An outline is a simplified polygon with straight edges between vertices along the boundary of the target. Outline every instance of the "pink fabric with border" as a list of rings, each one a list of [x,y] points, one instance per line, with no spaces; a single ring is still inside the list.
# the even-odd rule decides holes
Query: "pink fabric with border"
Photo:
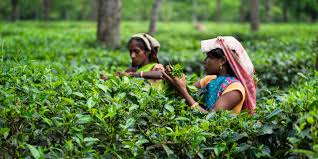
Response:
[[[223,51],[236,76],[240,80],[246,91],[246,98],[244,106],[244,108],[248,108],[253,115],[256,104],[256,86],[252,76],[247,72],[245,68],[244,69],[240,63],[243,62],[244,64],[244,60],[250,60],[248,59],[241,59],[246,56],[242,55],[245,51],[245,50],[241,44],[237,41],[235,42],[239,43],[235,49],[238,58],[242,60],[236,60],[236,59],[233,55],[232,51],[228,48],[225,41],[223,37],[217,37],[218,41],[222,46]]]
[[[249,109],[251,114],[254,114],[254,112],[256,105],[256,85],[254,80],[253,79],[253,75],[255,71],[254,67],[248,55],[243,47],[240,42],[233,37],[229,36],[224,37],[220,36],[218,37],[213,39],[201,41],[201,48],[203,52],[208,52],[213,49],[217,48],[221,48],[223,51],[233,71],[244,87],[246,92],[246,99],[242,108]],[[235,50],[235,52],[234,52],[230,50]]]

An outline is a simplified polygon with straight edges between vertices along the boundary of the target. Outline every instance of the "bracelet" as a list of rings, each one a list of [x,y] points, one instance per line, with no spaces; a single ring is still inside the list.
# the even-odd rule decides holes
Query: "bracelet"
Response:
[[[190,106],[190,108],[194,108],[200,105],[198,104],[200,103],[196,102],[194,104]]]
[[[141,71],[140,73],[140,77],[144,78],[143,77],[143,73],[145,72]]]

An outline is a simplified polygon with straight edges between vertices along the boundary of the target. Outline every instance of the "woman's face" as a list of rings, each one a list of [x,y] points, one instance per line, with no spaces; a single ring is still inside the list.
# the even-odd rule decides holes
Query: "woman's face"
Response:
[[[147,58],[147,54],[146,51],[140,48],[140,45],[138,41],[134,40],[132,40],[129,45],[129,49],[130,55],[132,61],[132,65],[135,66],[139,66],[143,64],[144,64],[144,63],[148,57]]]
[[[215,57],[210,56],[206,56],[206,58],[204,60],[204,67],[207,74],[208,75],[218,75],[220,71],[220,67],[222,63],[222,59],[218,59]]]

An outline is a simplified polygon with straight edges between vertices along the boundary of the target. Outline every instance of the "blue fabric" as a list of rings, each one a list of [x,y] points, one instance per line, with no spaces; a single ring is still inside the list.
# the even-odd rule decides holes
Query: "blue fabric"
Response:
[[[206,106],[206,110],[209,110],[213,108],[215,103],[222,94],[224,90],[225,90],[227,86],[234,82],[237,82],[238,80],[238,79],[234,77],[219,76],[214,80],[210,81],[206,87],[206,92],[204,96],[205,106]]]

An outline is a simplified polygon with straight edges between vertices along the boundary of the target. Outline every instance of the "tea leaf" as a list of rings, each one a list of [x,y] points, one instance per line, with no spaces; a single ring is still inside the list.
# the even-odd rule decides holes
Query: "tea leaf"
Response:
[[[34,158],[38,159],[41,158],[41,153],[38,149],[31,145],[27,144],[28,147],[32,154]]]
[[[174,153],[167,145],[163,144],[162,145],[162,146],[165,151],[168,157],[169,156],[170,156],[174,154]]]
[[[84,94],[83,94],[79,92],[73,92],[75,93],[71,93],[79,97],[84,98],[85,98]]]

